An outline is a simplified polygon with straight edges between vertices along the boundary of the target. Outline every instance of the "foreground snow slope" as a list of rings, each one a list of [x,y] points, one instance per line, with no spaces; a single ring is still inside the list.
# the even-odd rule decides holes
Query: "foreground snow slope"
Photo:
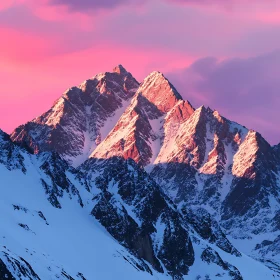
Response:
[[[0,251],[6,252],[12,256],[22,257],[33,269],[40,279],[67,279],[66,273],[75,279],[79,279],[78,275],[82,275],[87,279],[167,279],[163,276],[156,273],[152,276],[139,270],[133,262],[139,262],[127,250],[116,242],[89,214],[86,207],[82,208],[74,199],[70,199],[67,195],[60,199],[61,209],[53,207],[47,199],[40,182],[41,176],[30,161],[26,175],[19,170],[8,171],[4,166],[0,165],[1,184],[0,189],[0,210],[1,214],[0,233]],[[88,195],[86,191],[82,194],[84,198]],[[21,276],[16,279],[25,279]]]
[[[92,200],[93,194],[99,192],[94,186],[90,192],[86,188],[76,177],[72,170],[60,168],[63,164],[58,156],[54,158],[48,154],[31,155],[13,146],[12,154],[21,155],[20,160],[24,167],[24,171],[17,164],[18,158],[13,157],[13,168],[6,168],[7,161],[3,161],[0,165],[0,211],[1,215],[0,232],[0,278],[12,277],[8,279],[101,279],[105,280],[120,279],[173,279],[165,270],[162,274],[155,271],[149,263],[144,261],[149,268],[150,272],[140,270],[143,265],[143,260],[138,259],[130,253],[111,236],[90,213],[94,204]],[[220,275],[224,279],[240,279],[251,280],[250,275],[245,268],[253,269],[257,275],[254,279],[273,279],[273,272],[263,265],[245,256],[240,257],[226,253],[214,244],[210,244],[190,228],[190,232],[195,253],[195,263],[190,268],[189,275],[185,275],[182,279],[196,279],[210,275],[213,280]],[[50,185],[50,178],[45,164],[46,160],[51,168],[60,163],[59,169],[54,168],[51,175],[55,192],[51,194],[44,189],[42,179]],[[56,180],[56,176],[63,177],[64,170],[70,183],[75,184],[75,189],[60,189],[60,181]],[[155,226],[157,231],[153,238],[159,244],[163,242],[162,228],[160,220]],[[126,207],[120,196],[116,204]],[[238,275],[239,265],[242,278],[237,278],[233,275]],[[131,216],[139,222],[132,212],[137,208],[131,208]],[[110,211],[103,218],[110,217]],[[54,196],[56,196],[59,203],[55,202]],[[233,268],[233,264],[238,268]]]

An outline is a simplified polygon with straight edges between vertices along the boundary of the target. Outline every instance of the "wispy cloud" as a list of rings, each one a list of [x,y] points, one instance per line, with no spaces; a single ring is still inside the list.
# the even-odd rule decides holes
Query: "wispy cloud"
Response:
[[[139,5],[143,4],[147,1],[145,0],[93,0],[95,1],[89,0],[49,0],[49,3],[53,5],[62,5],[68,7],[70,11],[78,11],[87,12],[96,11],[102,9],[108,10],[117,8],[121,6],[130,5]]]

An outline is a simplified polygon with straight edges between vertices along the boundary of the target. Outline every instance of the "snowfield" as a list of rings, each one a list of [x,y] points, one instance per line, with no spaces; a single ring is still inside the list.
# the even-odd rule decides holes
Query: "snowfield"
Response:
[[[36,163],[35,156],[24,155],[27,169],[26,175],[20,170],[10,171],[0,164],[0,175],[1,179],[0,192],[0,211],[1,215],[0,232],[0,255],[5,264],[14,272],[13,276],[17,279],[31,279],[18,274],[11,264],[4,256],[4,252],[16,259],[22,258],[29,264],[40,279],[68,279],[65,275],[69,275],[75,279],[100,279],[104,280],[121,279],[171,279],[171,276],[157,272],[151,268],[153,275],[142,271],[137,268],[138,260],[122,246],[89,214],[92,206],[90,193],[82,186],[78,184],[78,189],[85,205],[83,209],[77,202],[76,196],[71,198],[66,194],[60,199],[61,209],[53,207],[48,200],[40,182],[43,175]],[[214,246],[216,251],[221,255],[223,259],[238,267],[244,280],[251,280],[276,279],[273,275],[274,273],[262,264],[253,260],[245,255],[238,258],[226,253]],[[223,275],[221,279],[231,279],[218,265],[205,263],[197,257],[194,264],[190,269],[189,275],[183,279],[205,279],[196,277],[211,277],[207,279],[220,279],[217,275]],[[204,248],[208,246],[205,241],[201,240],[195,246],[196,256],[200,255]],[[163,237],[162,227],[160,221],[156,225],[158,232],[156,238],[160,244]]]
[[[6,251],[15,256],[24,258],[32,267],[40,279],[68,279],[62,275],[63,270],[75,279],[79,279],[78,274],[82,273],[86,279],[137,279],[141,280],[150,279],[169,279],[163,275],[154,272],[154,277],[136,268],[137,259],[107,233],[105,229],[89,214],[87,207],[82,208],[75,200],[65,196],[60,201],[63,209],[54,208],[47,200],[43,189],[40,183],[40,175],[30,162],[30,168],[25,176],[20,170],[9,171],[4,167],[0,165],[1,186],[0,191],[0,210],[1,214],[0,233],[0,251]],[[89,195],[81,189],[85,200],[89,199]],[[39,211],[43,214],[46,220],[39,216]],[[19,276],[15,279],[24,279]],[[14,206],[20,207],[19,211]],[[26,228],[19,226],[23,224]]]

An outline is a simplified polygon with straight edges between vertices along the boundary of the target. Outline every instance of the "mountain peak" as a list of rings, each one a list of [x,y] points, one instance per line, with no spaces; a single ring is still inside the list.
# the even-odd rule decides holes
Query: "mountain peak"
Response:
[[[138,93],[141,94],[157,107],[161,112],[166,113],[170,111],[178,101],[183,99],[176,89],[162,73],[158,71],[154,71],[148,75],[144,80],[138,89]]]
[[[174,87],[164,75],[162,72],[158,71],[153,71],[144,79],[143,84],[148,83],[153,83],[157,84],[162,83],[169,84],[169,86],[173,88],[176,92],[177,95],[178,93],[178,98],[181,99],[183,99]]]
[[[203,105],[199,107],[195,110],[195,114],[198,116],[204,116],[206,118],[208,115],[213,113],[213,112],[210,108]]]
[[[153,71],[145,78],[157,77],[161,77],[165,79],[165,78],[162,72],[158,71]]]
[[[120,64],[118,65],[117,66],[113,68],[113,72],[115,73],[122,74],[127,74],[128,73],[124,67]]]
[[[203,105],[202,105],[196,109],[198,113],[199,112],[202,111],[206,111],[206,107]]]

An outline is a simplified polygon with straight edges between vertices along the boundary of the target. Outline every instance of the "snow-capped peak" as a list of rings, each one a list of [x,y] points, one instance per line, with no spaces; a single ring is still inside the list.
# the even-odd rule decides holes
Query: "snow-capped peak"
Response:
[[[140,86],[137,92],[142,94],[145,97],[152,103],[161,111],[164,113],[166,113],[173,108],[176,103],[180,100],[182,100],[181,96],[175,88],[163,74],[157,71],[154,71],[144,79],[143,83]]]
[[[76,166],[86,160],[99,143],[106,137],[111,128],[113,128],[119,117],[125,110],[138,88],[139,83],[120,65],[115,68],[113,72],[100,73],[84,82],[79,86],[70,88],[58,99],[52,108],[45,113],[23,126],[18,127],[11,135],[13,141],[23,143],[34,151],[38,152],[54,150],[64,157],[69,163]]]

